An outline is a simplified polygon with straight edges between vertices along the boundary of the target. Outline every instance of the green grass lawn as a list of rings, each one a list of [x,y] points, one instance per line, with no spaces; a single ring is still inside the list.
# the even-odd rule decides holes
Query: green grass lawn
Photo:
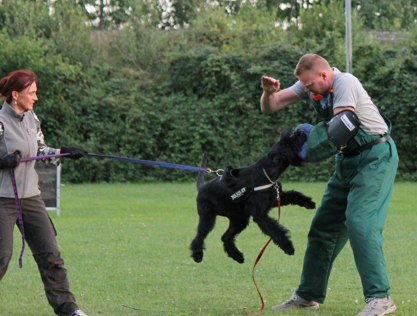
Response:
[[[195,234],[198,221],[195,199],[197,194],[194,183],[164,183],[160,184],[92,184],[63,186],[61,190],[61,216],[51,215],[58,232],[58,239],[71,283],[71,288],[81,307],[89,316],[144,315],[242,315],[246,312],[255,312],[262,305],[251,277],[253,264],[260,250],[268,239],[253,222],[239,237],[237,243],[247,261],[242,265],[225,256],[220,239],[228,224],[227,219],[219,217],[215,228],[206,241],[207,248],[203,262],[198,264],[191,259],[188,247]],[[256,280],[266,302],[265,315],[315,315],[330,316],[355,315],[364,308],[361,284],[355,266],[350,246],[346,246],[336,261],[331,276],[326,303],[316,312],[297,311],[273,312],[271,307],[289,298],[292,289],[298,285],[309,226],[315,211],[294,207],[282,207],[281,223],[291,230],[296,252],[294,256],[287,256],[277,246],[270,244],[256,269]],[[417,280],[415,269],[417,259],[415,231],[417,224],[415,207],[417,183],[396,183],[384,235],[385,239],[385,252],[392,289],[391,294],[398,307],[396,315],[411,316],[417,314],[415,287]],[[0,316],[50,316],[54,314],[47,302],[37,268],[28,248],[23,259],[23,269],[19,269],[17,261],[21,245],[20,235],[16,228],[14,255],[7,274],[0,284]],[[312,197],[318,204],[325,187],[325,183],[284,183],[284,190],[294,189]],[[270,215],[277,216],[276,208]]]

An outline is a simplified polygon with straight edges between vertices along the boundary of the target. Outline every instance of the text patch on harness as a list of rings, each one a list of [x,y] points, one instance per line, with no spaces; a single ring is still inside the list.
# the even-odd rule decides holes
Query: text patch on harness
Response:
[[[243,187],[237,191],[231,195],[230,195],[232,202],[240,202],[245,199],[248,198],[253,191],[253,188],[249,187]]]
[[[247,192],[245,187],[243,187],[243,188],[231,195],[232,200],[234,200],[241,197]]]

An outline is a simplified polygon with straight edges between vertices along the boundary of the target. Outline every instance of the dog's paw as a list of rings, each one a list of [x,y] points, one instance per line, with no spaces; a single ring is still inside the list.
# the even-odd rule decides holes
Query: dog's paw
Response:
[[[228,256],[239,263],[244,263],[244,257],[243,253],[238,250],[234,244],[230,244],[226,243],[225,245],[224,243],[224,249]]]
[[[239,263],[242,264],[244,263],[244,259],[243,255],[235,258],[232,258]]]
[[[199,263],[203,261],[203,252],[198,252],[200,253],[193,253],[191,256],[196,263]]]
[[[292,249],[284,250],[284,253],[288,255],[294,255],[295,251],[295,250],[292,246]]]
[[[233,251],[228,252],[229,257],[241,264],[244,263],[244,256],[241,252],[237,251]]]
[[[295,250],[292,243],[287,243],[284,245],[279,245],[279,247],[283,250],[285,254],[290,255],[294,255],[295,251]]]
[[[315,201],[314,203],[312,200],[308,200],[310,201],[306,201],[303,206],[307,209],[315,209],[316,207]]]
[[[242,256],[234,258],[232,258],[232,259],[240,263],[241,264],[245,262],[245,258]]]

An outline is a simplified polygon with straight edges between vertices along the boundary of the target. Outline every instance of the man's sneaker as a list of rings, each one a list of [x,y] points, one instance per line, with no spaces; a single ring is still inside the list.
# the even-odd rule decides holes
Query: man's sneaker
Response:
[[[396,308],[396,307],[393,301],[389,296],[387,300],[380,298],[368,298],[364,300],[367,304],[363,311],[358,314],[357,316],[381,316],[389,314],[395,312]]]
[[[276,306],[272,307],[272,310],[279,311],[279,310],[283,310],[299,308],[313,310],[320,308],[318,303],[313,301],[307,300],[299,296],[294,292],[290,299],[286,302]]]

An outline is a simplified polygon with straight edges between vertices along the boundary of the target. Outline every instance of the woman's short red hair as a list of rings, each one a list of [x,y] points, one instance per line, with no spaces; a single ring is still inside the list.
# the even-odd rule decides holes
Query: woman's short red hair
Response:
[[[16,70],[0,80],[0,96],[5,97],[6,102],[11,103],[12,99],[12,92],[15,91],[20,92],[27,88],[35,82],[36,82],[37,78],[36,74],[29,70]]]

